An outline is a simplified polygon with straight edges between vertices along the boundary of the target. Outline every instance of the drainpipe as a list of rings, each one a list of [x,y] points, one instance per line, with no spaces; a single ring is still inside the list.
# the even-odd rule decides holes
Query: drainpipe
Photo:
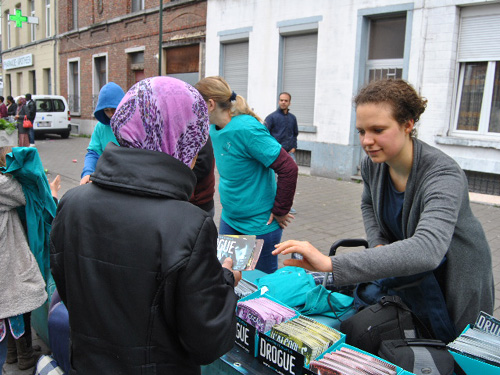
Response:
[[[55,34],[53,39],[54,41],[53,56],[54,54],[54,71],[53,75],[54,79],[54,86],[53,84],[54,90],[54,94],[57,95],[59,94],[59,90],[57,76],[57,56],[58,58],[57,49],[58,45],[57,32],[58,28],[57,23],[57,0],[54,0],[54,32]]]
[[[158,76],[161,76],[162,70],[162,47],[163,19],[163,0],[160,0],[159,13],[159,42],[158,63]]]

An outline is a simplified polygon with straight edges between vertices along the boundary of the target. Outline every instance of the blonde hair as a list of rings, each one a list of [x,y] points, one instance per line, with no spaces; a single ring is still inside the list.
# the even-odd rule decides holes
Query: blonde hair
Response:
[[[6,165],[6,155],[12,151],[13,146],[3,146],[5,147],[0,147],[0,167],[5,167]]]
[[[262,119],[256,114],[255,114],[246,101],[242,96],[236,95],[235,101],[231,101],[233,93],[228,83],[221,76],[213,76],[204,78],[197,83],[194,86],[200,93],[206,102],[210,99],[214,100],[218,106],[224,110],[229,110],[231,117],[243,114],[251,115],[260,122],[262,123]]]

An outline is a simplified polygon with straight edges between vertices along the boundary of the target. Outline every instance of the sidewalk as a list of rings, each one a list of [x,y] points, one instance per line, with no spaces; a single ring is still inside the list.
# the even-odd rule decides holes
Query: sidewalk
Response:
[[[362,190],[362,184],[318,177],[309,176],[306,169],[301,168],[294,205],[297,214],[295,219],[284,232],[283,239],[307,240],[327,255],[331,244],[338,239],[351,238],[365,238],[360,206],[360,198]],[[37,140],[36,144],[50,180],[58,174],[61,175],[62,185],[60,196],[70,189],[78,185],[89,138],[70,137],[68,140],[58,139]],[[472,203],[472,209],[482,224],[487,236],[492,252],[496,291],[496,300],[494,316],[500,319],[500,224],[500,197],[484,196],[474,196],[474,199],[494,199],[490,204]],[[215,221],[218,225],[221,208],[218,194],[216,191],[216,214]],[[10,370],[4,374],[31,374],[27,370],[23,372]]]

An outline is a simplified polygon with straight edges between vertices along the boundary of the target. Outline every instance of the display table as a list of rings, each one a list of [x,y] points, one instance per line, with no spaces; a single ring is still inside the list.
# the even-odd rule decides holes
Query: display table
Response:
[[[270,374],[276,374],[276,372],[262,364],[259,360],[248,353],[236,344],[230,351],[215,361],[211,364],[206,366],[202,366],[202,375],[226,374],[231,375],[246,374],[250,375],[255,374],[261,374],[265,375]],[[318,315],[310,315],[309,317],[325,325],[329,326],[338,330],[342,321],[353,315],[355,311],[353,307],[351,310],[342,315],[341,320],[331,318],[326,316]],[[252,271],[242,271],[242,278],[255,284],[255,280],[268,274],[258,270]]]
[[[252,375],[269,375],[273,374],[276,375],[275,371],[270,369],[262,364],[254,357],[247,353],[241,348],[235,345],[233,349],[209,365],[203,366],[201,371],[202,375],[220,375],[218,374],[231,375],[245,374]]]

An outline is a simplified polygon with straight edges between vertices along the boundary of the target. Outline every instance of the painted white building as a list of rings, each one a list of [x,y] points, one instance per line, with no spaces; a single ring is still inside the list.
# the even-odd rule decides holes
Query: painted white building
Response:
[[[469,174],[491,178],[500,193],[500,1],[424,0],[409,2],[394,0],[316,0],[312,1],[290,0],[207,0],[206,75],[223,75],[236,92],[246,98],[258,115],[264,117],[276,109],[278,94],[287,90],[292,96],[290,111],[299,118],[299,164],[310,164],[312,175],[348,178],[356,173],[362,153],[355,128],[355,114],[351,100],[362,86],[375,77],[400,77],[409,81],[428,101],[428,106],[419,123],[419,138],[451,155]]]

